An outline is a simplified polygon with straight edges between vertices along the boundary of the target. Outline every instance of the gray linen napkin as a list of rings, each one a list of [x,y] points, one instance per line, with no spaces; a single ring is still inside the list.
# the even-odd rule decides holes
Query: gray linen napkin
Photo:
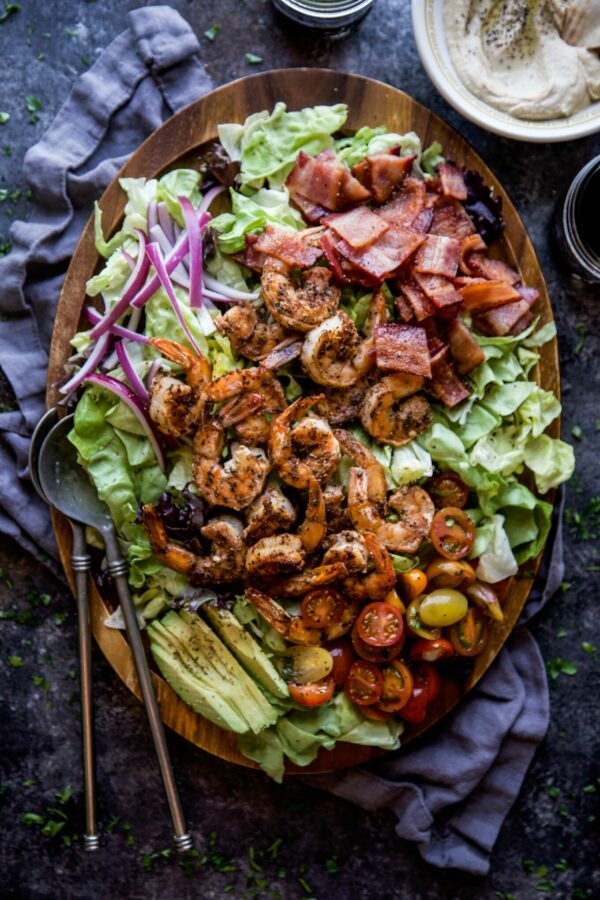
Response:
[[[42,139],[25,156],[24,177],[33,194],[34,206],[30,222],[15,222],[10,232],[14,250],[0,262],[0,363],[15,392],[19,410],[0,414],[0,529],[35,554],[44,554],[56,570],[56,550],[46,509],[34,492],[26,469],[30,435],[43,410],[47,356],[55,308],[66,267],[93,204],[131,152],[169,115],[213,87],[198,57],[199,44],[191,29],[178,13],[165,5],[134,10],[128,14],[129,29],[112,42],[91,69],[78,79],[69,98]],[[548,692],[543,663],[535,642],[524,628],[519,628],[488,674],[458,710],[415,747],[387,755],[367,767],[335,775],[313,777],[309,781],[369,809],[391,807],[398,817],[397,834],[417,843],[422,856],[431,863],[481,874],[489,868],[489,855],[503,821],[518,792],[535,749],[545,733],[548,721]],[[530,615],[555,591],[562,578],[562,549],[557,512],[549,564],[527,609]]]

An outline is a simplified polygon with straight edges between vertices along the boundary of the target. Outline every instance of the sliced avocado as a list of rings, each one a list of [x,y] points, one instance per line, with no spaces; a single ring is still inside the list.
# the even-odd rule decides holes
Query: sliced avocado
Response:
[[[207,624],[198,617],[192,619],[193,624],[186,623],[177,613],[171,611],[162,620],[163,626],[186,648],[187,652],[203,668],[210,664],[216,672],[214,688],[222,693],[228,689],[234,696],[229,698],[237,710],[246,720],[253,732],[257,733],[275,722],[277,718],[277,713],[264,696],[256,684],[243,669],[227,648]]]
[[[209,603],[203,605],[202,610],[221,638],[243,666],[253,678],[275,697],[288,698],[289,694],[288,687],[258,643],[239,621],[233,613],[225,609]],[[190,614],[183,612],[181,617],[188,622]]]
[[[212,692],[198,682],[175,655],[156,643],[151,643],[151,651],[160,671],[175,692],[193,709],[208,720],[221,727],[242,734],[249,731],[248,725],[239,716],[216,692]]]
[[[207,658],[197,658],[189,652],[189,640],[183,640],[165,628],[161,622],[155,620],[149,628],[150,638],[168,652],[176,657],[179,665],[186,669],[189,673],[203,689],[216,694],[224,706],[232,712],[234,716],[242,722],[245,732],[250,727],[240,703],[239,692],[230,680],[224,679]]]

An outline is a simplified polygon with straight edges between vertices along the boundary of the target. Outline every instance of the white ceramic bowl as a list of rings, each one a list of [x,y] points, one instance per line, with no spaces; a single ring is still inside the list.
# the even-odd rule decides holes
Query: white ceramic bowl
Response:
[[[430,78],[444,98],[460,113],[483,128],[500,135],[514,139],[532,142],[557,142],[570,140],[600,131],[600,100],[571,116],[563,118],[541,121],[516,118],[491,106],[470,92],[460,80],[452,63],[445,38],[444,25],[444,4],[453,0],[412,0],[412,13],[413,27],[417,48],[422,62]]]

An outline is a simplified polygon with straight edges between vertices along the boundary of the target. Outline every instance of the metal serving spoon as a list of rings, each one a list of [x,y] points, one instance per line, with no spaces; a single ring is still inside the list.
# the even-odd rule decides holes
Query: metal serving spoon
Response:
[[[48,433],[41,447],[38,471],[42,489],[48,501],[58,510],[71,519],[93,527],[99,532],[105,544],[108,570],[114,582],[124,616],[129,643],[133,654],[137,674],[174,827],[174,838],[177,849],[181,852],[191,849],[193,845],[192,837],[187,831],[177,788],[174,778],[168,748],[134,607],[127,580],[127,564],[121,554],[114,525],[108,507],[100,500],[87,476],[78,463],[76,450],[67,437],[73,426],[73,414],[59,421]]]
[[[85,805],[85,832],[83,836],[83,846],[86,851],[93,851],[98,849],[100,841],[97,828],[96,809],[92,688],[91,655],[91,634],[88,593],[88,576],[91,566],[91,558],[87,551],[84,526],[79,522],[69,519],[73,538],[73,547],[71,563],[75,578],[78,621],[78,632],[80,671],[80,686],[82,721],[82,745]],[[35,428],[30,445],[29,456],[29,469],[32,482],[41,499],[48,503],[48,498],[42,487],[39,474],[39,462],[42,446],[48,434],[59,420],[59,409],[54,407],[46,412]]]

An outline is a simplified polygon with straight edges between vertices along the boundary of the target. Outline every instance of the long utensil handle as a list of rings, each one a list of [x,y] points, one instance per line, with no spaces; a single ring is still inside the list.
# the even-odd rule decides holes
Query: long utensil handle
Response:
[[[174,828],[174,838],[177,849],[181,852],[191,849],[193,845],[192,837],[187,831],[178,791],[174,777],[164,730],[154,690],[136,615],[127,580],[127,564],[122,557],[114,531],[105,530],[103,534],[106,550],[108,569],[113,579],[124,616],[128,638],[133,655],[140,687],[157,756]]]
[[[88,593],[88,576],[91,566],[91,559],[87,551],[84,526],[72,521],[73,547],[71,562],[76,585],[80,671],[80,686],[82,721],[82,741],[85,805],[85,832],[83,836],[83,846],[86,851],[98,850],[99,842],[96,819],[95,773],[94,750],[91,654],[91,632]]]

